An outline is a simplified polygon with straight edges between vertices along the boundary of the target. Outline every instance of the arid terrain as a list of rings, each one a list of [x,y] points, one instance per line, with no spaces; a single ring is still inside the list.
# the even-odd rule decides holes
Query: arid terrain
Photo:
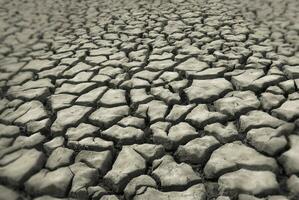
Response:
[[[299,200],[299,0],[0,0],[0,200],[209,200]]]

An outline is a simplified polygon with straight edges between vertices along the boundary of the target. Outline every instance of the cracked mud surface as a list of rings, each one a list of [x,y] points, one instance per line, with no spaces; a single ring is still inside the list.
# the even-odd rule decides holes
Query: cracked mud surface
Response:
[[[117,1],[75,0],[0,0],[0,200],[30,199],[41,200],[75,199],[110,200],[120,199],[125,200],[217,200],[295,200],[299,198],[299,0],[255,0],[251,1],[231,0],[159,0],[149,1],[125,0]]]

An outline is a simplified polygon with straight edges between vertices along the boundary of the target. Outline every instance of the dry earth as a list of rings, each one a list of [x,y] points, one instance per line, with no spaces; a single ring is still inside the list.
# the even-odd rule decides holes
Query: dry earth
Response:
[[[299,0],[92,0],[0,0],[0,200],[30,199],[39,200],[77,199],[107,200],[125,199],[148,200],[299,200]]]

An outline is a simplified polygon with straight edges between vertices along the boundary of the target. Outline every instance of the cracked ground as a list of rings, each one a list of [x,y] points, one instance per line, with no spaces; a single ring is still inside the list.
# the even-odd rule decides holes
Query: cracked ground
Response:
[[[0,0],[0,200],[64,200],[69,199],[88,200],[288,200],[299,200],[299,0],[293,0],[128,0]]]

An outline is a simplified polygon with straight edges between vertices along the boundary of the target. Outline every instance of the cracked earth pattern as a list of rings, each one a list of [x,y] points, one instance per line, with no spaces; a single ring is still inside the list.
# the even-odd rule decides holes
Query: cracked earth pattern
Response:
[[[0,200],[30,199],[43,200],[75,199],[82,200],[238,200],[299,200],[299,1],[295,0],[140,0],[43,0],[0,0]]]

